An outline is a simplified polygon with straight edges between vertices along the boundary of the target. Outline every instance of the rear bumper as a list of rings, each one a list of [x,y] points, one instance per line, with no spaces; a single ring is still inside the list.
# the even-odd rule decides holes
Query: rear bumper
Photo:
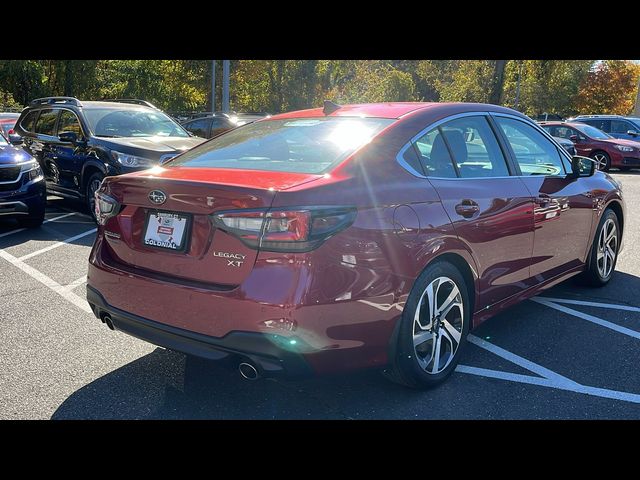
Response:
[[[249,359],[261,367],[265,376],[283,374],[290,377],[303,377],[314,373],[301,354],[285,349],[290,339],[278,335],[237,331],[231,332],[221,338],[213,337],[185,330],[144,318],[121,310],[108,304],[102,295],[94,288],[87,286],[87,299],[96,317],[101,319],[108,314],[115,329],[162,347],[200,357],[215,360],[237,357],[238,362]]]

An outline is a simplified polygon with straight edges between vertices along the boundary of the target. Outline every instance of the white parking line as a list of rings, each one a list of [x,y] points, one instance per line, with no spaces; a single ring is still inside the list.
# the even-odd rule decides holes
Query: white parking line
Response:
[[[62,241],[53,244],[31,253],[19,257],[19,260],[23,261],[46,252],[62,246],[69,243],[94,233],[98,230],[95,228],[90,230],[68,238]]]
[[[512,363],[550,380],[554,380],[556,384],[578,385],[577,383],[563,376],[544,367],[495,345],[487,341],[472,334],[468,334],[467,339],[468,341],[473,344],[507,360]]]
[[[523,383],[562,390],[594,396],[636,403],[640,403],[640,395],[626,392],[587,386],[573,382],[569,384],[562,382],[559,383],[549,379],[494,370],[475,367],[464,365],[458,365],[456,369],[457,372],[520,383]]]
[[[533,301],[546,306],[562,312],[591,322],[637,339],[640,339],[640,332],[621,326],[595,316],[591,315],[548,301],[542,299],[542,297],[537,297],[530,299]]]
[[[53,222],[60,219],[75,215],[75,213],[70,213],[48,219],[46,219],[42,224],[46,223]],[[11,231],[0,234],[0,238],[11,235],[12,234],[18,233],[22,231],[27,230],[26,228],[19,228]]]
[[[81,277],[68,284],[63,286],[64,290],[71,291],[87,281],[87,276],[86,274]]]
[[[54,280],[5,251],[0,249],[0,258],[4,259],[21,270],[25,273],[46,286],[82,310],[88,313],[92,313],[92,311],[87,302],[87,301],[64,287]]]
[[[568,299],[564,299],[549,297],[543,296],[545,297],[536,297],[538,298],[556,303],[560,303],[576,305],[588,306],[600,308],[619,310],[635,312],[640,312],[640,308],[631,306],[615,304],[594,302],[577,300]]]

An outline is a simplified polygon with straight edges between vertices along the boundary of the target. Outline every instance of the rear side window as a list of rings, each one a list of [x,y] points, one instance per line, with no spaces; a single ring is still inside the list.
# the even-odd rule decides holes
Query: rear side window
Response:
[[[611,121],[609,120],[597,119],[591,119],[587,120],[580,120],[581,123],[585,123],[596,128],[601,130],[605,132],[610,132],[611,130]]]
[[[448,178],[477,178],[509,176],[507,164],[499,145],[485,117],[481,116],[470,116],[450,121],[430,131],[415,142],[415,146],[426,174],[433,177]]]
[[[196,167],[201,168],[249,169],[271,171],[310,173],[325,173],[356,150],[370,141],[385,127],[395,121],[394,119],[349,117],[323,117],[321,118],[299,118],[254,122],[230,131],[186,152],[175,159],[168,162],[166,166]]]
[[[521,172],[523,176],[534,175],[564,175],[565,172],[561,156],[555,145],[541,133],[531,126],[521,121],[503,117],[496,117],[496,121],[505,135],[513,151],[516,160],[520,167]]]
[[[58,110],[47,109],[41,111],[40,115],[37,120],[35,127],[35,132],[38,134],[53,136],[55,133],[55,124],[58,113]]]
[[[82,136],[82,132],[80,124],[78,119],[74,113],[70,111],[66,110],[61,110],[60,117],[58,123],[58,134],[65,132],[72,132],[76,133],[78,137]]]
[[[34,132],[34,124],[36,119],[39,112],[38,110],[33,110],[27,113],[27,114],[20,124],[23,129],[28,132]]]

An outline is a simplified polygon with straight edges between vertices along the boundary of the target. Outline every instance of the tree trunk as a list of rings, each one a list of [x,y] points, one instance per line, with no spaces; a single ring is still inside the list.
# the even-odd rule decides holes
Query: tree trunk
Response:
[[[500,104],[503,90],[504,82],[504,73],[506,64],[506,60],[496,60],[494,68],[493,81],[491,93],[489,103],[494,104]]]
[[[73,84],[74,78],[73,76],[74,72],[74,68],[73,61],[67,59],[64,63],[65,76],[64,77],[64,85],[63,96],[73,96]]]

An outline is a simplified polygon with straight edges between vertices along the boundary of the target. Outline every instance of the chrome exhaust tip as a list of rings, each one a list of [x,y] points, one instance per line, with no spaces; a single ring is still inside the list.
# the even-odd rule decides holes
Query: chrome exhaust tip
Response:
[[[238,370],[240,374],[244,379],[253,381],[258,379],[260,375],[256,367],[248,362],[243,362],[238,365]]]
[[[110,330],[115,330],[112,320],[111,316],[107,313],[104,313],[101,318],[102,322],[106,324]]]

